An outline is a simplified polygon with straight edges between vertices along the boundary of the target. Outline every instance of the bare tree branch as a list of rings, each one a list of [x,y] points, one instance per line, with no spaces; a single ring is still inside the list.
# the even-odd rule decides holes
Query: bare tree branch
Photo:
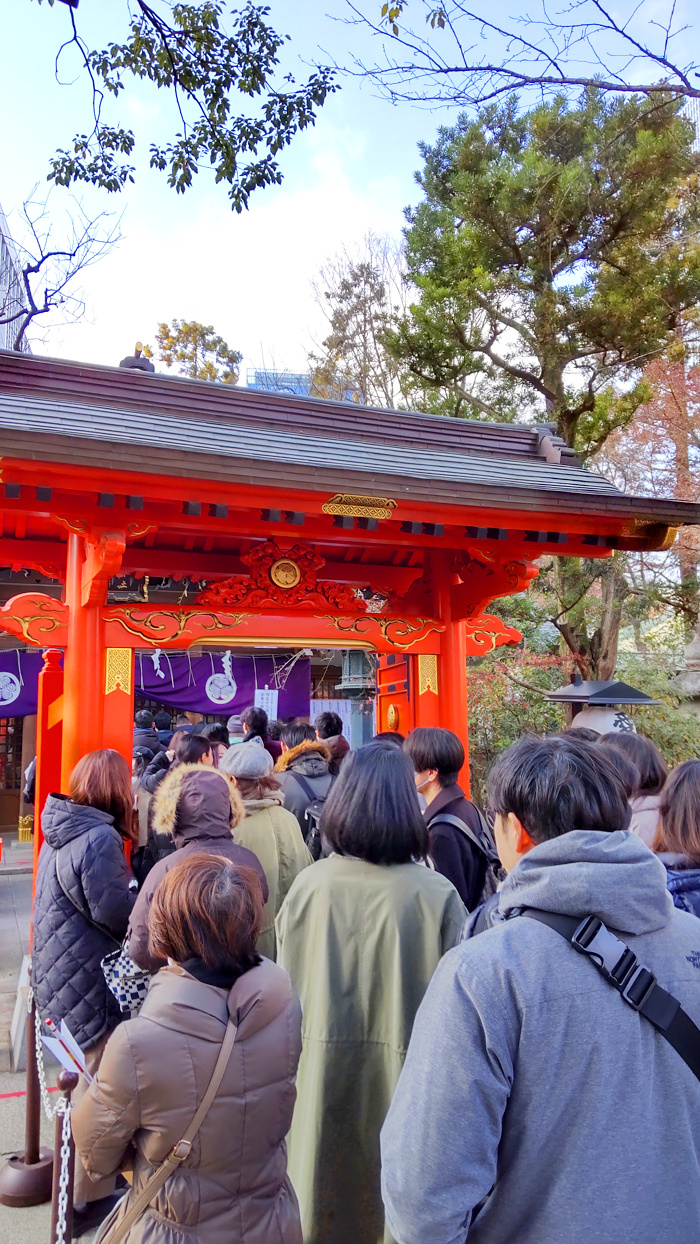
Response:
[[[30,326],[36,318],[54,312],[63,323],[74,323],[83,316],[85,308],[82,292],[75,283],[80,273],[104,257],[121,240],[120,221],[113,223],[111,215],[104,212],[92,219],[74,199],[66,236],[61,245],[52,245],[53,226],[48,208],[48,200],[38,201],[33,194],[23,204],[21,229],[25,240],[15,236],[11,240],[19,255],[19,286],[11,282],[0,305],[0,325],[15,324],[16,330],[12,348],[20,351]]]
[[[661,0],[665,13],[659,21],[659,0],[627,0],[625,21],[598,0],[574,0],[552,13],[544,2],[537,16],[537,0],[531,0],[532,9],[502,25],[489,19],[486,3],[480,12],[459,0],[394,0],[380,12],[380,0],[366,0],[362,9],[349,0],[350,24],[365,25],[382,45],[381,55],[370,65],[357,60],[345,71],[372,78],[393,102],[408,101],[430,104],[480,106],[513,91],[534,89],[541,94],[594,87],[608,92],[700,98],[700,63],[682,58],[691,41],[682,38],[691,28],[677,18],[677,0]],[[422,13],[429,32],[421,35],[415,22]]]

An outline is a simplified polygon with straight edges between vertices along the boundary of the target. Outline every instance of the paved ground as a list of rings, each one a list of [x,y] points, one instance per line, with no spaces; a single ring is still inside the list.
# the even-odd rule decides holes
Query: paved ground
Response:
[[[10,1071],[10,1028],[15,1002],[18,980],[23,956],[29,953],[29,943],[32,891],[32,873],[6,871],[0,875],[0,1072]]]

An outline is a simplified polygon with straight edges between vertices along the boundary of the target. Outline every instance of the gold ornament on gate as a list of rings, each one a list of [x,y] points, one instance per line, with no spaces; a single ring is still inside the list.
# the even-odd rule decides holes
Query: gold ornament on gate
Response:
[[[390,731],[397,731],[399,726],[399,710],[397,706],[393,704],[391,704],[388,709],[387,718],[387,726]]]
[[[282,589],[290,589],[296,586],[300,581],[302,576],[300,567],[297,563],[288,558],[282,558],[275,561],[271,566],[269,572],[270,578],[275,585]]]

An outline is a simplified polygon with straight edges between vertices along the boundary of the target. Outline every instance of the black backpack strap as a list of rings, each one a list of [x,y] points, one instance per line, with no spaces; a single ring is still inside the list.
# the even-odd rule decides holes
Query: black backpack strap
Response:
[[[296,782],[299,784],[305,795],[310,801],[314,801],[318,797],[304,777],[292,770],[291,773]]]
[[[700,1079],[700,1030],[682,1008],[679,1000],[659,986],[653,973],[640,964],[631,948],[615,936],[598,917],[590,915],[581,919],[531,908],[524,908],[516,914],[527,916],[544,924],[556,931],[580,953],[588,957],[609,983],[615,987],[627,1004],[651,1023],[678,1053],[699,1081]]]
[[[482,826],[482,834],[481,838],[462,818],[452,814],[439,812],[430,823],[429,828],[439,825],[448,825],[457,829],[464,834],[481,853],[485,855],[490,863],[497,861],[497,854],[489,839],[483,832],[483,824],[488,828],[488,824],[480,813],[480,822]]]

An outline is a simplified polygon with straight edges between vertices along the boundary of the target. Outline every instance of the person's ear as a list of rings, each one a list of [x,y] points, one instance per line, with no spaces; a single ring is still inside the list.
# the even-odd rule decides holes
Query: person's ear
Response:
[[[524,855],[534,848],[535,844],[520,820],[513,813],[509,813],[508,818],[513,834],[515,849],[519,855]]]
[[[289,751],[289,749],[287,745],[284,741],[281,741],[281,749],[283,754]]]

